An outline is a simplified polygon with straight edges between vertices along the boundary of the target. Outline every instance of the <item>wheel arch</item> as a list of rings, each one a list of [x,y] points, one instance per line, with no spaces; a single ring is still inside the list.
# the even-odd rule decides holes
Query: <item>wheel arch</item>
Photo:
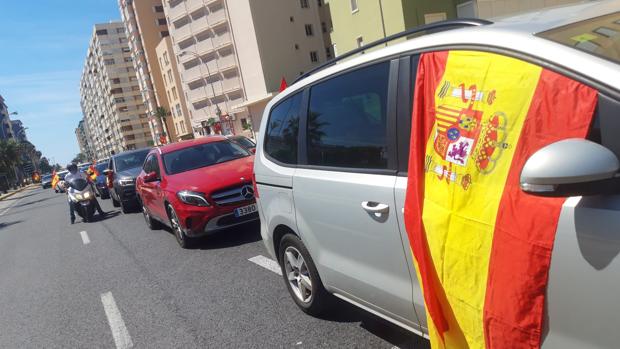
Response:
[[[301,239],[301,238],[293,229],[288,226],[284,224],[279,224],[274,228],[273,237],[273,241],[275,254],[278,259],[279,257],[279,248],[280,242],[285,235],[290,234],[294,235]]]

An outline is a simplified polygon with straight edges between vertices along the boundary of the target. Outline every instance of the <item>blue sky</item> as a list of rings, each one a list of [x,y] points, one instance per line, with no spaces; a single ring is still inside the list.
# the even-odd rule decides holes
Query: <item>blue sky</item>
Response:
[[[55,0],[19,1],[1,0],[0,8],[0,93],[5,99],[10,112],[16,111],[20,114],[11,118],[21,120],[27,128],[28,139],[47,157],[63,165],[69,162],[79,151],[74,131],[78,122],[82,117],[80,106],[79,87],[80,76],[92,30],[94,24],[121,19],[116,0]]]

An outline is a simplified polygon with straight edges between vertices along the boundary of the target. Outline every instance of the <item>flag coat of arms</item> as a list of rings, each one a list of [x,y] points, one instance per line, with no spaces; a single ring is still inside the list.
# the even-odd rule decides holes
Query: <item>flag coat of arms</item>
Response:
[[[566,138],[584,138],[589,130],[597,99],[594,89],[533,64],[498,54],[466,51],[452,51],[421,54],[415,84],[407,194],[405,205],[405,221],[418,276],[423,290],[432,348],[540,348],[546,284],[557,223],[564,199],[537,197],[523,193],[519,186],[520,172],[527,159],[540,148]]]

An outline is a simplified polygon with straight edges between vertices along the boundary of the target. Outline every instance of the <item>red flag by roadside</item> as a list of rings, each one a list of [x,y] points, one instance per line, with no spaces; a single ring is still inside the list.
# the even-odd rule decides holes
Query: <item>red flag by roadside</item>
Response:
[[[282,77],[280,85],[279,92],[281,92],[285,90],[288,86],[286,81],[284,77]]]

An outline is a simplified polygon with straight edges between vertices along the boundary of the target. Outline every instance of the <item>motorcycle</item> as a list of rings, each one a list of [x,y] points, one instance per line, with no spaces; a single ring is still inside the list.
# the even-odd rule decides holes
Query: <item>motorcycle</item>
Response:
[[[69,199],[75,210],[78,214],[85,222],[89,222],[93,220],[95,209],[95,203],[96,197],[92,187],[86,179],[80,178],[76,178],[69,181],[65,182],[65,186],[69,189],[67,191]]]

